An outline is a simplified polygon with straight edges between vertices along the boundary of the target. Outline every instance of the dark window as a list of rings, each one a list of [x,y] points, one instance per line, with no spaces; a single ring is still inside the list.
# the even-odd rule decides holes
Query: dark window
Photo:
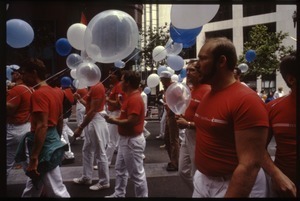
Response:
[[[217,13],[214,17],[210,22],[215,22],[219,21],[228,20],[232,19],[232,4],[221,3],[219,9]]]
[[[231,40],[232,42],[233,38],[233,33],[232,29],[223,29],[225,30],[221,30],[215,31],[205,32],[205,35],[206,39],[216,37],[225,37]]]
[[[276,5],[275,3],[265,2],[260,2],[256,1],[255,3],[244,3],[243,6],[243,16],[245,17],[257,15],[269,13],[276,12]]]
[[[196,44],[194,44],[194,45],[188,48],[183,48],[181,52],[179,53],[179,57],[180,56],[184,59],[195,58],[197,53],[196,52]]]

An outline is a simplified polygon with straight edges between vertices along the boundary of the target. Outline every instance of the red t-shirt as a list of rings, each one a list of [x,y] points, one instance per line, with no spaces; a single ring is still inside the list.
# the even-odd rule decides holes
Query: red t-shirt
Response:
[[[61,89],[57,87],[53,88],[51,86],[45,85],[47,86],[41,86],[36,90],[33,92],[31,100],[32,108],[32,113],[36,112],[40,112],[47,113],[48,115],[48,127],[52,127],[57,125],[58,120],[62,114],[63,109],[62,107],[63,97],[63,93]],[[34,133],[36,127],[35,122],[31,122],[31,129]]]
[[[67,98],[73,105],[74,101],[74,98],[73,93],[71,88],[67,88],[62,90],[64,91]]]
[[[276,142],[275,165],[287,176],[296,184],[296,164],[297,158],[296,121],[296,97],[292,97],[292,95],[288,95],[276,99],[272,101],[267,104],[267,109],[269,113],[270,127],[270,134],[274,136]]]
[[[125,94],[122,90],[121,82],[119,82],[115,84],[112,89],[109,95],[109,99],[116,101],[117,100],[119,95],[121,95],[124,100]],[[115,106],[116,105],[111,105],[108,101],[107,103],[108,111],[111,111],[120,110],[120,108]]]
[[[101,104],[100,103],[97,109],[97,112],[100,112],[104,110],[105,100],[105,88],[101,82],[100,84],[100,82],[95,85],[90,87],[90,88],[87,95],[86,110],[86,112],[88,112],[91,106],[91,101],[94,99],[102,99]]]
[[[124,126],[118,126],[118,131],[120,135],[125,136],[136,136],[142,133],[144,125],[144,120],[145,116],[144,115],[145,111],[144,107],[144,103],[141,96],[139,91],[137,91],[127,96],[127,97],[124,101],[121,108],[121,113],[119,119],[127,119],[131,114],[135,114],[139,116],[137,124],[132,127]]]
[[[87,99],[88,89],[87,88],[81,88],[83,89],[78,89],[77,88],[76,93],[78,93],[82,99],[86,101]]]
[[[16,111],[12,116],[8,116],[7,119],[7,123],[16,124],[22,124],[28,122],[30,119],[30,109],[31,103],[30,105],[30,100],[33,90],[22,84],[18,85],[17,85],[8,91],[7,94],[6,101],[10,103],[10,104],[17,105],[18,107]]]
[[[198,170],[204,174],[210,176],[223,176],[232,174],[238,164],[238,160],[236,151],[235,142],[234,131],[242,130],[258,126],[268,127],[269,125],[267,110],[265,105],[253,90],[245,86],[239,82],[235,82],[235,83],[220,91],[210,91],[203,97],[197,109],[194,119],[196,127],[196,134],[195,163]]]
[[[194,121],[194,116],[196,111],[199,104],[202,99],[202,98],[206,93],[210,91],[211,88],[210,85],[205,84],[201,84],[201,85],[194,87],[191,91],[191,100],[185,112],[184,116],[187,121]]]

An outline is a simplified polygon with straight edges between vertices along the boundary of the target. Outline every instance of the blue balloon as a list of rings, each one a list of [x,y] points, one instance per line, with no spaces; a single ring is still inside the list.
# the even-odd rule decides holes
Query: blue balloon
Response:
[[[171,23],[170,26],[170,36],[174,42],[178,43],[182,43],[184,48],[186,48],[191,46],[194,44],[195,44],[196,38],[201,31],[202,29],[202,27],[200,27],[192,29],[181,29],[174,27]],[[192,45],[191,44],[192,42]]]
[[[144,93],[149,94],[151,91],[152,90],[148,87],[145,87],[144,89]]]
[[[70,77],[66,76],[62,77],[60,81],[61,85],[61,87],[70,87],[72,83],[72,79]]]
[[[56,52],[61,56],[67,56],[69,53],[70,55],[70,53],[72,49],[72,47],[69,42],[66,38],[61,38],[57,40],[55,44]]]
[[[26,22],[22,20],[18,19],[11,19],[6,22],[6,38],[7,44],[14,48],[22,48],[28,46],[33,40],[34,36],[34,32],[31,26]]]
[[[180,76],[181,78],[185,78],[186,76],[186,68],[182,68],[180,72]]]
[[[247,61],[250,62],[254,61],[254,60],[256,57],[256,52],[255,51],[250,49],[250,50],[247,51],[245,55]]]
[[[183,48],[187,48],[192,47],[195,43],[196,45],[196,37],[195,39],[187,43],[183,43]]]
[[[124,62],[120,60],[119,60],[115,62],[114,61],[114,66],[118,68],[124,68],[125,66],[125,62]]]

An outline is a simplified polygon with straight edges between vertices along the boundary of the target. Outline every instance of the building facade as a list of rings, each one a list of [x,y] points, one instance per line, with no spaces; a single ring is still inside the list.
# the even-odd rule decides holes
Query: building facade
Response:
[[[269,31],[276,32],[282,31],[284,33],[288,33],[290,36],[283,41],[283,46],[293,46],[295,50],[297,46],[297,29],[294,23],[293,15],[297,8],[295,4],[288,5],[282,4],[278,5],[265,3],[257,1],[251,4],[222,4],[219,9],[215,17],[208,23],[202,26],[202,30],[197,37],[195,56],[190,56],[189,59],[197,57],[197,54],[203,44],[206,37],[211,36],[225,36],[232,40],[236,47],[238,56],[243,55],[243,45],[246,39],[247,34],[254,25],[261,24],[268,26]],[[256,80],[248,80],[246,83],[253,88],[256,88],[258,92],[259,90],[264,89],[275,91],[281,85],[287,94],[290,91],[279,73],[275,74],[272,80],[263,80],[259,78]],[[158,12],[158,16],[155,20],[159,25],[157,26],[163,26],[166,21],[169,25],[171,21],[170,13],[172,5],[168,4],[160,4],[158,9],[152,11],[154,12]],[[153,12],[152,16],[156,16]],[[202,17],[200,13],[198,17]]]

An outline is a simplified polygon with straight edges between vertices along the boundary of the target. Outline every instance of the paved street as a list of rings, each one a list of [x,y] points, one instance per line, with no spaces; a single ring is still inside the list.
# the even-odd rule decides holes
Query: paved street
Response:
[[[180,179],[177,175],[177,172],[169,172],[165,170],[168,160],[168,158],[166,150],[159,147],[163,144],[163,140],[155,138],[159,131],[160,126],[158,121],[148,121],[146,128],[152,133],[147,139],[145,154],[146,158],[144,161],[149,191],[149,197],[191,197],[192,193],[184,183]],[[72,144],[71,148],[75,155],[75,160],[71,163],[62,165],[61,168],[63,179],[72,198],[73,197],[103,197],[112,194],[114,190],[114,184],[115,180],[114,167],[110,168],[110,188],[99,191],[92,191],[86,186],[77,185],[72,182],[73,178],[81,176],[82,168],[82,154],[81,152],[83,141],[81,140]],[[13,169],[7,179],[7,197],[20,197],[25,186],[26,177],[22,169]],[[127,190],[127,197],[133,197],[134,195],[133,185],[130,179],[129,180]],[[271,155],[274,155],[275,146],[273,140],[269,149]],[[93,183],[97,183],[97,173],[95,169],[94,172]],[[70,129],[74,129],[76,125],[76,122],[69,122]],[[115,156],[113,157],[113,163],[114,165]]]

